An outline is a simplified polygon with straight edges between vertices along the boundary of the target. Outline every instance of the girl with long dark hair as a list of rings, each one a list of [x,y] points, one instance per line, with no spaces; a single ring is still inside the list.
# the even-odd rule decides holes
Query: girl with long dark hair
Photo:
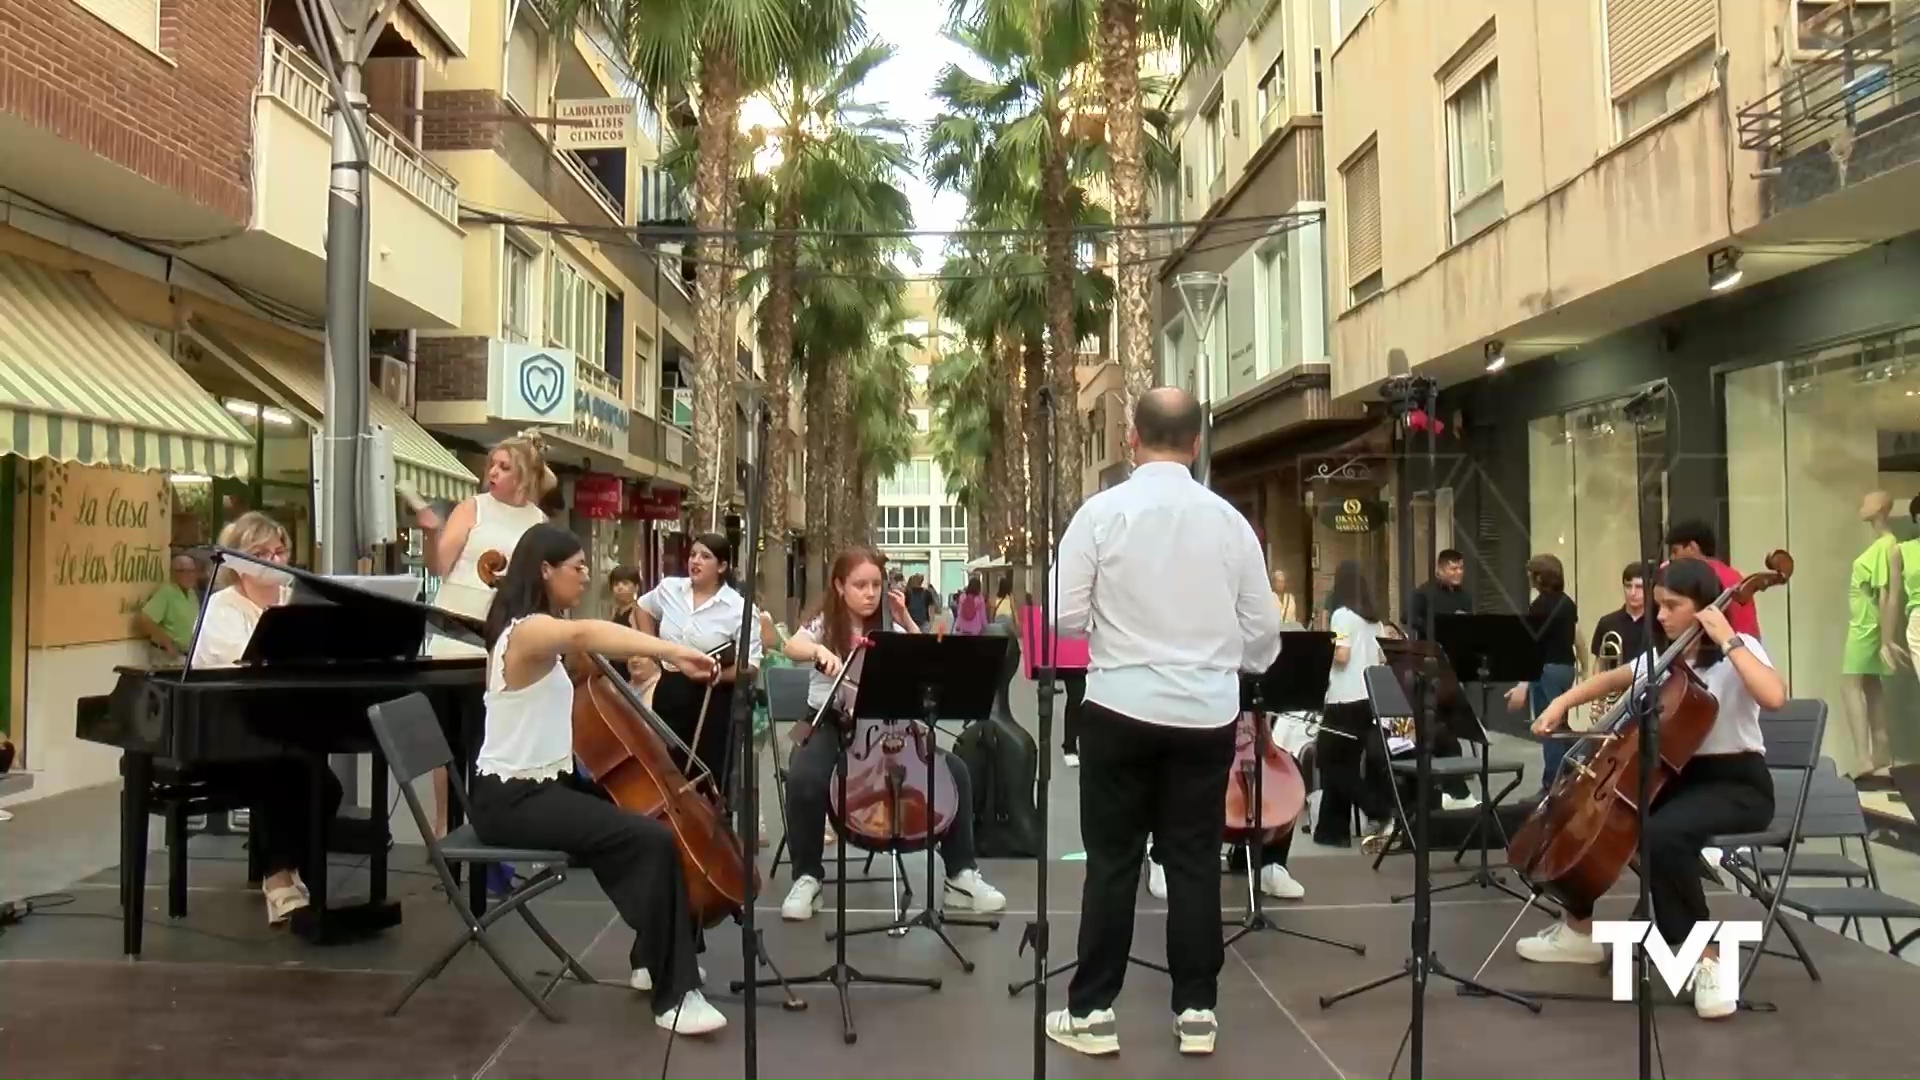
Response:
[[[1654,591],[1662,650],[1696,624],[1700,630],[1683,657],[1719,705],[1714,725],[1694,757],[1654,798],[1646,826],[1651,860],[1646,868],[1656,928],[1671,949],[1686,941],[1697,923],[1711,919],[1700,871],[1700,850],[1718,836],[1759,831],[1771,822],[1774,809],[1773,785],[1765,760],[1761,710],[1783,708],[1787,690],[1757,638],[1733,631],[1725,614],[1712,606],[1723,589],[1713,567],[1699,560],[1677,559],[1657,572]],[[1591,939],[1591,911],[1568,911],[1564,919],[1543,933],[1515,943],[1520,956],[1529,961],[1596,964],[1605,961],[1605,949]],[[1643,654],[1632,663],[1595,676],[1552,699],[1534,722],[1533,731],[1544,736],[1563,727],[1572,708],[1626,691],[1645,678],[1649,663]],[[1717,1019],[1731,1015],[1738,1007],[1738,985],[1720,972],[1717,945],[1708,945],[1692,976],[1694,1006],[1700,1018]]]
[[[640,656],[670,662],[689,678],[712,678],[715,664],[701,649],[669,642],[613,622],[565,618],[587,593],[589,569],[580,540],[561,528],[543,524],[532,527],[519,539],[488,610],[485,635],[490,657],[485,703],[485,736],[474,767],[471,822],[481,840],[493,846],[562,851],[591,870],[636,938],[630,950],[631,986],[651,992],[656,1024],[682,1035],[703,1034],[721,1029],[727,1021],[700,993],[695,928],[685,880],[671,831],[657,820],[622,810],[590,789],[576,776],[572,750],[573,685],[562,659],[578,652],[617,660]]]
[[[1385,663],[1378,641],[1385,633],[1374,594],[1357,561],[1348,560],[1338,565],[1327,604],[1335,648],[1322,717],[1322,729],[1316,737],[1316,762],[1322,795],[1315,823],[1315,840],[1340,847],[1349,842],[1350,809],[1357,806],[1371,823],[1362,848],[1376,850],[1394,834],[1397,804],[1364,681],[1365,669]]]
[[[707,653],[737,640],[747,602],[734,586],[732,576],[733,548],[726,535],[711,533],[695,536],[689,548],[686,577],[666,577],[638,600],[633,610],[636,629]],[[744,673],[735,662],[722,667],[717,681],[697,680],[669,665],[662,665],[651,703],[655,711],[694,752],[701,764],[712,770],[720,791],[729,791],[732,701],[735,687],[743,677],[750,685],[762,656],[761,636],[752,634]]]
[[[1515,685],[1506,696],[1509,710],[1527,708],[1537,718],[1549,703],[1573,685],[1585,643],[1579,642],[1577,604],[1565,591],[1565,573],[1561,559],[1549,553],[1536,555],[1526,563],[1526,571],[1535,595],[1526,615],[1538,646],[1541,674],[1537,682]],[[1542,786],[1551,786],[1568,744],[1549,740],[1543,747]]]
[[[835,723],[849,725],[864,653],[854,657],[857,638],[883,629],[881,603],[887,604],[893,631],[918,634],[901,589],[885,590],[881,557],[870,548],[855,546],[840,552],[829,571],[829,587],[818,603],[818,614],[784,643],[787,658],[813,667],[807,702],[816,711],[827,705],[836,678],[850,657],[854,665],[827,714],[829,731],[815,731],[800,723],[794,726],[786,789],[788,840],[795,883],[782,906],[782,917],[790,921],[808,920],[820,905],[824,872],[823,839],[831,784],[843,745]],[[988,913],[1004,909],[1005,897],[979,875],[974,844],[971,788],[967,771],[960,759],[939,752],[952,765],[958,813],[939,846],[946,870],[947,906]]]

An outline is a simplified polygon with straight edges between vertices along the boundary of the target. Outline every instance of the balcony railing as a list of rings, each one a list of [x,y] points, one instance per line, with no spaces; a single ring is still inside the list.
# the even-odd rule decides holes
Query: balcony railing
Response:
[[[620,200],[614,196],[593,172],[580,161],[573,152],[558,150],[553,153],[566,170],[592,197],[616,224],[625,224],[625,219]]]
[[[575,365],[582,383],[617,401],[622,400],[623,380],[607,372],[598,365],[581,357],[581,362]]]
[[[1778,88],[1740,110],[1738,124],[1742,149],[1767,151],[1778,162],[1821,144],[1844,140],[1864,131],[1880,128],[1914,111],[1920,96],[1920,7],[1859,24],[1852,36],[1832,48],[1796,62]]]
[[[370,115],[368,150],[374,170],[391,181],[450,224],[458,226],[457,181],[377,115]],[[262,90],[299,114],[323,133],[328,132],[332,97],[325,73],[308,55],[277,33],[267,31]]]

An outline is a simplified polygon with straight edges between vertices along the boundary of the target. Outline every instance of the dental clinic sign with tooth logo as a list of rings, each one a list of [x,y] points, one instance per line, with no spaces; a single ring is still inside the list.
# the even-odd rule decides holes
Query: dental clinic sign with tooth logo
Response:
[[[499,420],[571,429],[574,425],[577,390],[576,358],[570,351],[492,339],[490,343],[488,363],[489,415]]]

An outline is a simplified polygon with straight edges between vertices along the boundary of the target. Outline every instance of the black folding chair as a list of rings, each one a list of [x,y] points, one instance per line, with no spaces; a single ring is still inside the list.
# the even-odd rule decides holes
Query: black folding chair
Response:
[[[1776,770],[1811,770],[1818,764],[1828,710],[1825,702],[1813,699],[1792,699],[1780,709],[1761,712],[1768,768]],[[1848,884],[1872,881],[1870,843],[1861,845],[1868,867],[1855,862],[1847,853],[1845,838],[1840,838],[1840,852],[1795,851],[1792,868],[1796,879],[1840,880]],[[1749,875],[1757,874],[1764,883],[1781,874],[1787,854],[1782,847],[1758,847],[1723,851],[1722,866],[1741,866]],[[1744,876],[1736,876],[1736,881],[1744,883]]]
[[[520,993],[552,1023],[563,1019],[547,1000],[560,981],[569,974],[584,984],[596,981],[534,916],[527,902],[564,882],[568,856],[558,851],[493,847],[481,842],[469,821],[436,841],[432,819],[412,786],[413,780],[446,766],[450,795],[470,819],[468,796],[446,739],[427,697],[417,693],[368,709],[371,727],[417,826],[446,897],[467,929],[414,977],[392,1003],[385,1014],[392,1017],[428,981],[438,976],[467,944],[478,944]],[[538,992],[514,969],[487,930],[508,913],[517,913],[561,963],[561,969]],[[488,866],[493,864],[540,865],[541,869],[482,915],[476,917],[452,868],[456,865]]]
[[[1895,940],[1891,921],[1920,921],[1920,905],[1882,890],[1869,853],[1868,886],[1796,887],[1785,879],[1771,888],[1781,906],[1812,920],[1831,918],[1841,920],[1843,930],[1850,921],[1873,919],[1882,922],[1890,951],[1895,957],[1920,936],[1920,930],[1914,930]],[[1817,767],[1808,773],[1810,785],[1805,816],[1798,834],[1798,839],[1853,839],[1866,846],[1870,832],[1854,784],[1842,777],[1830,759],[1822,759]]]

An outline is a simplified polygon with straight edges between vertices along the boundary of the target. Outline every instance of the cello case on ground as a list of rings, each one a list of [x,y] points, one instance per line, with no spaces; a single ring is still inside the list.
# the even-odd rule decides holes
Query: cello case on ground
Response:
[[[1020,666],[1020,644],[1006,621],[990,624],[982,633],[1012,637],[990,718],[970,725],[955,741],[952,753],[966,765],[972,785],[975,836],[979,856],[995,858],[1030,858],[1037,854],[1042,843],[1034,792],[1039,752],[1034,737],[1015,720],[1009,702],[1010,685]]]

